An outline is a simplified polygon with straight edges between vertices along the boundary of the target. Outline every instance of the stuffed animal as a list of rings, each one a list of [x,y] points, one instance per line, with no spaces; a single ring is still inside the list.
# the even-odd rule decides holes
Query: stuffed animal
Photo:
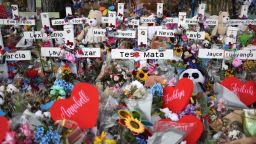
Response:
[[[76,40],[77,41],[76,44],[80,44],[81,41],[83,44],[92,45],[98,44],[103,42],[104,40],[105,42],[105,38],[104,36],[100,36],[98,37],[94,36],[94,29],[99,29],[100,27],[101,22],[102,14],[100,11],[96,10],[90,10],[88,17],[88,20],[89,26],[85,27],[77,37]]]
[[[198,83],[203,84],[205,83],[205,75],[203,71],[196,68],[190,68],[186,70],[181,73],[179,79],[186,78],[187,78],[191,79],[194,83]]]
[[[228,12],[224,12],[220,11],[218,18],[218,26],[217,24],[213,30],[211,35],[214,36],[219,35],[220,40],[224,40],[223,39],[227,31],[227,25],[230,18],[229,19],[229,14]]]

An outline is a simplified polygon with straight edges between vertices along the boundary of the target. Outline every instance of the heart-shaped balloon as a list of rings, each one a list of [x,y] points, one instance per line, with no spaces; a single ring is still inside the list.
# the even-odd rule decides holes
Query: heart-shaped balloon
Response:
[[[246,105],[249,106],[255,103],[256,101],[256,83],[253,81],[248,81],[244,83],[239,80],[238,78],[234,77],[227,77],[229,78],[225,78],[221,83],[223,86],[230,90],[238,95],[239,99]]]
[[[0,117],[0,143],[4,140],[9,129],[9,126],[8,119],[7,119],[4,117]]]
[[[202,133],[204,128],[203,125],[202,121],[196,117],[192,115],[185,115],[177,122],[173,122],[169,119],[163,119],[157,122],[154,127],[156,131],[161,130],[159,129],[166,130],[169,128],[174,128],[186,133],[187,135],[184,139],[186,140],[188,144],[196,144],[200,137]]]
[[[168,107],[172,112],[178,113],[180,112],[187,106],[192,95],[194,86],[192,81],[191,80],[186,78],[181,78],[183,79],[179,80],[176,86],[177,87],[168,86],[164,88],[164,95],[163,99],[164,103],[164,107]]]
[[[92,85],[85,83],[79,83],[74,86],[71,95],[68,99],[63,99],[55,101],[53,105],[50,110],[52,118],[54,121],[67,119],[65,120],[72,120],[78,123],[79,127],[82,128],[93,128],[95,125],[98,117],[99,101],[99,94],[96,87]]]

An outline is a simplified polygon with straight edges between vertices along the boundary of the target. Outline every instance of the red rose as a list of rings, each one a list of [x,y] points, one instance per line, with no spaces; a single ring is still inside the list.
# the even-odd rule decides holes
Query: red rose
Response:
[[[31,69],[26,72],[26,73],[28,77],[33,78],[37,77],[38,75],[38,71],[36,70]]]

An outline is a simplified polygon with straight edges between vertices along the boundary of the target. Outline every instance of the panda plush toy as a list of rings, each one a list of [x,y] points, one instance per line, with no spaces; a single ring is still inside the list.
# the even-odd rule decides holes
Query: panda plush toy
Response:
[[[180,73],[179,79],[186,78],[187,78],[193,81],[194,84],[199,84],[203,91],[205,91],[205,90],[204,86],[207,80],[208,76],[207,72],[202,68],[189,68]]]

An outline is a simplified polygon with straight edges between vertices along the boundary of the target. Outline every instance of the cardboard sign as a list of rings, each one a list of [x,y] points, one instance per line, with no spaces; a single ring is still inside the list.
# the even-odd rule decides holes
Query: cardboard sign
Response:
[[[227,35],[229,37],[231,37],[236,38],[237,36],[238,28],[236,27],[228,27],[227,32],[226,36]]]
[[[236,19],[232,19],[230,20],[229,21],[229,25],[235,26],[238,25],[256,25],[256,20],[248,20],[250,19],[246,20]]]
[[[139,20],[133,19],[131,21],[130,20],[128,24],[131,25],[135,26],[139,26],[140,22]]]
[[[148,43],[147,39],[148,41],[148,32],[147,27],[138,27],[138,44],[139,46],[146,45],[145,48],[147,45],[147,41]]]
[[[249,5],[242,5],[239,17],[241,18],[245,17],[246,19],[248,16]]]
[[[9,19],[0,19],[0,25],[35,25],[35,20],[21,20],[18,22],[17,20]]]
[[[64,32],[65,46],[71,49],[74,49],[75,48],[74,35],[74,26],[72,25],[64,25]]]
[[[168,17],[163,20],[165,24],[171,24],[178,23],[179,19],[178,18],[174,18]]]
[[[179,80],[176,86],[177,87],[167,86],[164,89],[164,93],[163,100],[164,102],[163,107],[166,108],[166,107],[170,109],[173,112],[178,113],[182,111],[188,104],[192,95],[194,87],[193,81],[187,78],[183,78]]]
[[[237,57],[242,60],[255,60],[256,58],[256,51],[254,50],[239,50],[235,52],[231,51],[225,51],[224,58],[227,59],[233,58]]]
[[[205,32],[186,32],[187,37],[190,39],[201,40],[205,39]]]
[[[12,17],[14,18],[18,16],[19,16],[19,12],[18,5],[11,5],[12,11]]]
[[[50,35],[45,34],[47,33],[43,33],[40,31],[36,31],[34,32],[25,32],[23,33],[26,40],[27,39],[42,39],[46,37],[51,38],[49,39],[60,38],[64,38],[65,32],[63,31],[55,31]]]
[[[108,17],[102,17],[101,20],[102,23],[108,23],[109,22]]]
[[[116,37],[119,38],[135,38],[136,36],[136,31],[128,30],[122,31],[124,30],[117,30],[117,34]]]
[[[224,57],[224,50],[218,49],[199,49],[198,57],[200,58],[213,59],[223,59]]]
[[[118,4],[117,8],[118,6],[117,13],[118,14],[117,17],[118,19],[122,20],[124,16],[124,3],[118,3]]]
[[[106,29],[93,29],[93,35],[96,36],[105,36],[106,34]]]
[[[72,120],[78,123],[79,127],[83,129],[89,128],[93,128],[96,124],[98,116],[99,102],[99,94],[96,87],[90,84],[80,82],[80,83],[76,84],[73,89],[71,95],[68,99],[60,99],[54,102],[54,103],[50,110],[51,116],[54,121],[61,120]],[[88,118],[86,118],[80,115],[82,114]]]
[[[156,21],[154,17],[141,17],[140,20],[141,23],[155,23]]]
[[[67,7],[65,8],[66,12],[66,16],[72,16],[72,11],[71,7]]]
[[[205,3],[200,3],[202,4],[199,4],[198,10],[198,14],[200,14],[204,16],[205,15],[206,5]]]
[[[41,56],[44,57],[60,57],[61,55],[61,49],[58,47],[42,47],[41,50]]]
[[[76,56],[81,58],[84,57],[92,58],[101,57],[101,49],[99,48],[84,48],[82,49],[81,49],[83,53],[77,54],[79,53],[75,54],[78,55]]]
[[[81,49],[82,51],[82,53],[76,53],[76,56],[81,58],[84,57],[92,58],[95,57],[99,57],[101,56],[101,52],[100,48],[85,48]],[[46,57],[61,57],[63,53],[62,52],[60,48],[56,47],[42,47],[41,50],[41,56]]]
[[[179,27],[186,24],[186,12],[179,12],[178,23],[178,27]]]
[[[174,37],[175,35],[175,34],[174,30],[168,30],[160,29],[162,30],[157,30],[156,36],[165,37]]]
[[[51,26],[50,23],[49,17],[48,13],[41,13],[41,19],[43,28],[45,26],[50,27]]]
[[[23,51],[19,50],[21,51],[17,51],[13,53],[7,53],[6,56],[6,60],[9,61],[18,61],[27,60],[31,60],[31,51],[25,50]]]
[[[163,15],[163,3],[157,3],[157,15],[158,17],[162,17]]]
[[[114,11],[109,11],[108,14],[108,23],[111,27],[112,24],[112,26],[116,26],[116,12]]]
[[[151,49],[145,52],[141,52],[135,51],[131,49],[112,49],[111,54],[111,58],[114,59],[134,59],[138,58],[142,60],[151,59],[173,59],[173,50],[169,50],[161,51],[155,49]]]
[[[210,26],[214,26],[218,24],[218,19],[206,19],[206,23]]]

